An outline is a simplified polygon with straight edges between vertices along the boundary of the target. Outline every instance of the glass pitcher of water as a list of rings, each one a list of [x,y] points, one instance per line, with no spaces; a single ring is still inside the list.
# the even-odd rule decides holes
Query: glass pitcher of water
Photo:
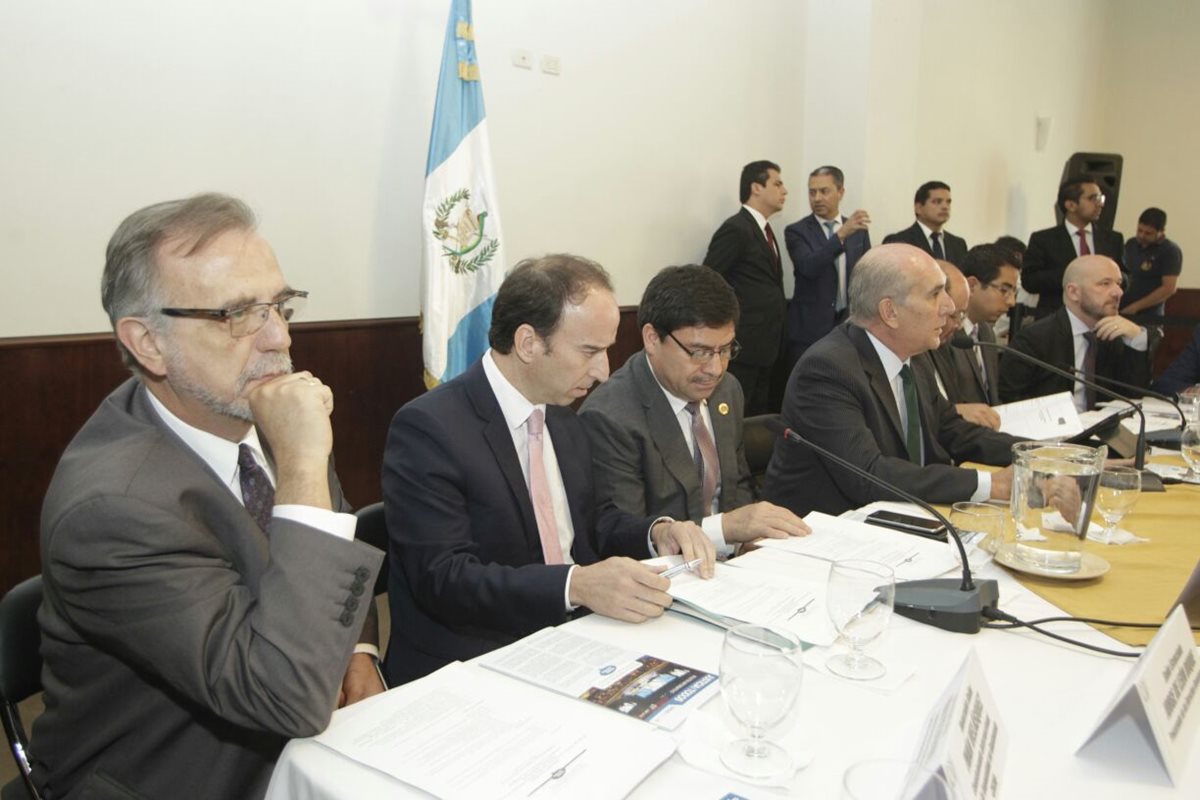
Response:
[[[1022,442],[1013,445],[1013,465],[1014,471],[1011,508],[1016,534],[1011,556],[1036,570],[1052,574],[1071,574],[1079,571],[1082,560],[1082,542],[1086,536],[1107,451],[1105,445],[1098,448],[1054,442]]]

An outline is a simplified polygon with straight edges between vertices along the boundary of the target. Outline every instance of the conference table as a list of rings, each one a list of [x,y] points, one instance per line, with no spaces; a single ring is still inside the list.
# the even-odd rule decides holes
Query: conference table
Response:
[[[816,650],[808,653],[797,724],[786,740],[811,760],[783,787],[762,787],[689,762],[678,752],[639,783],[631,798],[839,798],[842,775],[851,764],[869,758],[912,759],[929,713],[972,651],[978,656],[1007,738],[999,796],[1006,798],[1200,798],[1200,736],[1194,740],[1174,785],[1152,757],[1130,761],[1102,749],[1077,755],[1132,668],[1135,660],[1086,651],[1022,629],[986,629],[974,635],[949,633],[893,615],[888,631],[869,651],[899,674],[912,670],[906,681],[891,689],[837,678],[820,668]],[[1200,555],[1200,486],[1174,485],[1164,493],[1145,493],[1122,527],[1151,541],[1119,546],[1086,543],[1086,548],[1111,562],[1110,572],[1098,579],[1077,582],[1055,581],[1012,573],[992,561],[975,573],[999,581],[1001,610],[1025,620],[1066,613],[1130,621],[1163,620]],[[290,741],[280,758],[267,795],[270,800],[330,800],[334,798],[428,797],[410,786],[308,739]],[[721,629],[669,612],[660,618],[635,626],[592,614],[566,624],[572,632],[711,672],[718,672],[723,635]],[[1115,638],[1081,622],[1049,625],[1055,632],[1116,650],[1129,651],[1127,643],[1147,642],[1155,631],[1110,631]],[[701,711],[708,714],[723,701],[715,697]],[[686,723],[674,736],[686,737],[691,730]],[[336,713],[355,714],[353,706]],[[467,668],[485,670],[472,661]],[[596,714],[615,713],[595,707]]]

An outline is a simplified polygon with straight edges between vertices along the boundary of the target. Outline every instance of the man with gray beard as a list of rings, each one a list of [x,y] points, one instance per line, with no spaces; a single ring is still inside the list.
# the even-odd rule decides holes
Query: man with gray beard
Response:
[[[307,294],[287,284],[248,207],[229,197],[211,194],[149,206],[121,223],[108,245],[101,295],[122,356],[134,375],[108,397],[65,450],[45,499],[41,529],[44,600],[39,615],[46,711],[34,725],[31,746],[32,777],[45,797],[262,797],[276,759],[287,739],[321,732],[336,707],[381,691],[371,590],[383,554],[354,538],[355,525],[331,465],[333,393],[312,374],[292,371],[288,321]]]

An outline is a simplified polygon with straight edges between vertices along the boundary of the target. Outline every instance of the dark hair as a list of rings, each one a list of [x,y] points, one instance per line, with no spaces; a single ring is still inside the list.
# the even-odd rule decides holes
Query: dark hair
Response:
[[[1099,182],[1094,178],[1086,175],[1070,179],[1060,185],[1057,198],[1057,209],[1065,215],[1067,211],[1066,206],[1067,201],[1078,203],[1083,193],[1083,187],[1087,184],[1093,184],[1099,186]]]
[[[997,278],[1002,267],[1010,266],[1020,270],[1021,264],[1012,262],[1011,251],[997,244],[981,244],[970,248],[959,266],[965,277],[974,277],[983,285],[987,285]]]
[[[950,191],[950,186],[942,181],[929,181],[921,185],[916,191],[914,199],[914,204],[923,204],[927,202],[932,191],[937,190],[943,190]]]
[[[1144,224],[1160,232],[1165,229],[1167,217],[1166,212],[1156,207],[1151,207],[1144,210],[1138,219],[1138,224]]]
[[[222,194],[206,193],[183,199],[163,202],[148,206],[129,215],[118,227],[109,240],[101,283],[101,301],[115,330],[118,321],[125,317],[148,317],[150,326],[163,325],[163,320],[154,313],[166,303],[158,274],[157,258],[159,250],[165,243],[179,241],[174,250],[178,256],[188,257],[202,250],[213,240],[229,230],[254,230],[257,222],[253,211],[242,201]],[[117,346],[125,366],[141,374],[141,365],[117,338]]]
[[[745,204],[751,195],[751,184],[759,184],[765,186],[769,178],[769,170],[781,171],[779,166],[771,161],[759,160],[750,163],[744,166],[741,173],[739,188],[739,201]]]
[[[516,331],[522,324],[530,324],[544,341],[554,333],[561,321],[563,311],[567,304],[577,305],[583,302],[592,289],[599,288],[612,293],[612,284],[608,273],[597,263],[585,258],[569,254],[551,254],[523,260],[508,274],[497,293],[488,336],[490,347],[504,355],[511,352]]]
[[[809,177],[828,176],[832,177],[836,187],[840,189],[844,188],[844,174],[837,166],[826,165],[817,168],[810,173]]]
[[[720,274],[706,266],[694,265],[668,266],[658,272],[647,285],[638,309],[638,328],[651,324],[661,339],[680,328],[697,326],[716,328],[732,323],[736,326],[740,315],[739,305],[734,291]]]
[[[1020,239],[1014,236],[1008,235],[1002,235],[995,240],[994,244],[999,247],[1005,250],[1009,257],[1009,263],[1018,269],[1022,269],[1024,255],[1027,249],[1027,245]]]

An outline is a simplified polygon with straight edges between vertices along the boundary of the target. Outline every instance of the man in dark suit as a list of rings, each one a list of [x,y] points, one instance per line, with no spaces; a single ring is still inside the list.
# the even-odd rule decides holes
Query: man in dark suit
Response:
[[[781,347],[786,308],[779,246],[768,219],[783,208],[787,194],[778,165],[768,161],[757,161],[746,165],[742,171],[739,187],[741,211],[723,222],[711,239],[704,263],[719,273],[735,291],[741,308],[739,335],[743,351],[729,364],[729,371],[737,377],[745,392],[748,415],[768,413],[771,373]]]
[[[884,481],[934,503],[1008,498],[1011,488],[1011,467],[993,473],[956,467],[954,463],[968,460],[997,465],[1009,464],[1014,438],[964,421],[944,399],[927,388],[934,383],[926,365],[912,358],[937,346],[940,333],[954,307],[945,291],[945,277],[931,257],[910,245],[895,244],[873,248],[860,260],[850,290],[850,319],[812,347],[797,364],[790,378],[783,408],[783,422],[818,445],[858,465]],[[804,515],[813,509],[834,515],[876,500],[895,499],[893,494],[823,459],[804,446],[781,438],[776,444],[763,486],[766,499]]]
[[[936,382],[934,389],[953,406],[956,412],[968,421],[996,430],[1000,428],[1000,418],[975,388],[980,379],[980,368],[973,355],[952,345],[951,341],[967,322],[970,291],[969,283],[960,270],[948,261],[938,260],[938,264],[946,278],[946,292],[954,304],[954,312],[948,317],[940,335],[940,346],[914,358],[929,361],[930,371]]]
[[[1068,264],[1081,255],[1095,254],[1110,257],[1122,271],[1124,241],[1121,234],[1095,225],[1103,212],[1105,197],[1096,181],[1086,177],[1070,179],[1059,187],[1057,207],[1064,216],[1063,224],[1033,232],[1024,259],[1021,281],[1025,291],[1038,294],[1038,302],[1035,313],[1039,320],[1063,306],[1063,275]]]
[[[1014,258],[1008,249],[992,244],[985,244],[972,247],[963,261],[961,273],[966,283],[967,311],[961,320],[961,330],[977,342],[996,343],[996,336],[992,326],[1014,306],[1019,278],[1019,267],[1012,263]],[[977,346],[969,351],[953,347],[944,336],[946,343],[932,354],[940,378],[945,388],[945,395],[969,420],[994,428],[999,426],[999,417],[989,407],[999,403],[999,352],[993,348]],[[963,405],[976,410],[965,414]]]
[[[46,711],[32,726],[33,777],[46,797],[262,797],[276,758],[289,738],[311,736],[325,728],[336,705],[383,691],[370,649],[352,655],[372,605],[370,591],[383,554],[354,538],[355,518],[347,510],[331,463],[330,390],[308,372],[292,373],[287,320],[304,293],[290,289],[246,205],[221,195],[204,195],[143,208],[123,221],[109,243],[101,293],[122,354],[135,376],[113,392],[69,444],[46,495],[41,534],[44,599],[39,615]]]
[[[859,209],[847,218],[840,214],[840,204],[844,196],[844,175],[838,167],[822,165],[809,175],[808,192],[811,214],[785,228],[785,242],[792,261],[795,280],[794,294],[788,306],[787,331],[791,363],[797,361],[806,349],[825,335],[847,315],[847,289],[854,265],[871,246],[868,230],[871,218],[865,210]]]
[[[1068,265],[1063,277],[1063,307],[1049,316],[1023,327],[1014,338],[1011,347],[1066,370],[1076,369],[1085,377],[1105,377],[1144,387],[1149,387],[1152,354],[1159,338],[1157,327],[1145,328],[1117,314],[1122,293],[1121,272],[1116,262],[1105,256],[1093,255],[1077,258]],[[1077,410],[1083,411],[1093,408],[1097,399],[1092,390],[1018,358],[1007,356],[1001,359],[999,392],[1002,400],[1008,402],[1066,391],[1072,392]]]
[[[909,228],[887,235],[882,243],[905,243],[919,248],[939,260],[946,260],[958,266],[967,253],[966,241],[943,229],[951,215],[952,200],[950,187],[942,181],[929,181],[920,186],[914,195],[914,213],[917,220]]]
[[[1182,391],[1194,385],[1200,384],[1200,324],[1193,329],[1193,334],[1188,343],[1175,359],[1154,382],[1152,387],[1156,392],[1172,395],[1177,395]]]
[[[497,292],[489,335],[491,349],[463,374],[403,406],[392,421],[384,457],[382,485],[390,543],[389,599],[394,627],[385,664],[391,683],[416,679],[454,660],[467,660],[548,626],[563,623],[579,607],[634,623],[659,615],[670,602],[667,579],[631,558],[682,553],[686,559],[703,558],[702,574],[712,575],[713,546],[695,523],[630,514],[596,504],[590,446],[581,422],[567,406],[608,376],[607,350],[614,342],[620,315],[607,273],[597,264],[574,256],[554,255],[519,263]]]
[[[664,268],[648,283],[637,313],[644,346],[585,400],[580,413],[591,442],[598,498],[635,515],[664,515],[698,522],[721,555],[732,555],[733,545],[765,537],[780,538],[808,533],[807,525],[788,510],[756,500],[742,442],[743,400],[740,384],[724,368],[740,346],[734,338],[739,308],[732,289],[710,269],[695,265]]]

